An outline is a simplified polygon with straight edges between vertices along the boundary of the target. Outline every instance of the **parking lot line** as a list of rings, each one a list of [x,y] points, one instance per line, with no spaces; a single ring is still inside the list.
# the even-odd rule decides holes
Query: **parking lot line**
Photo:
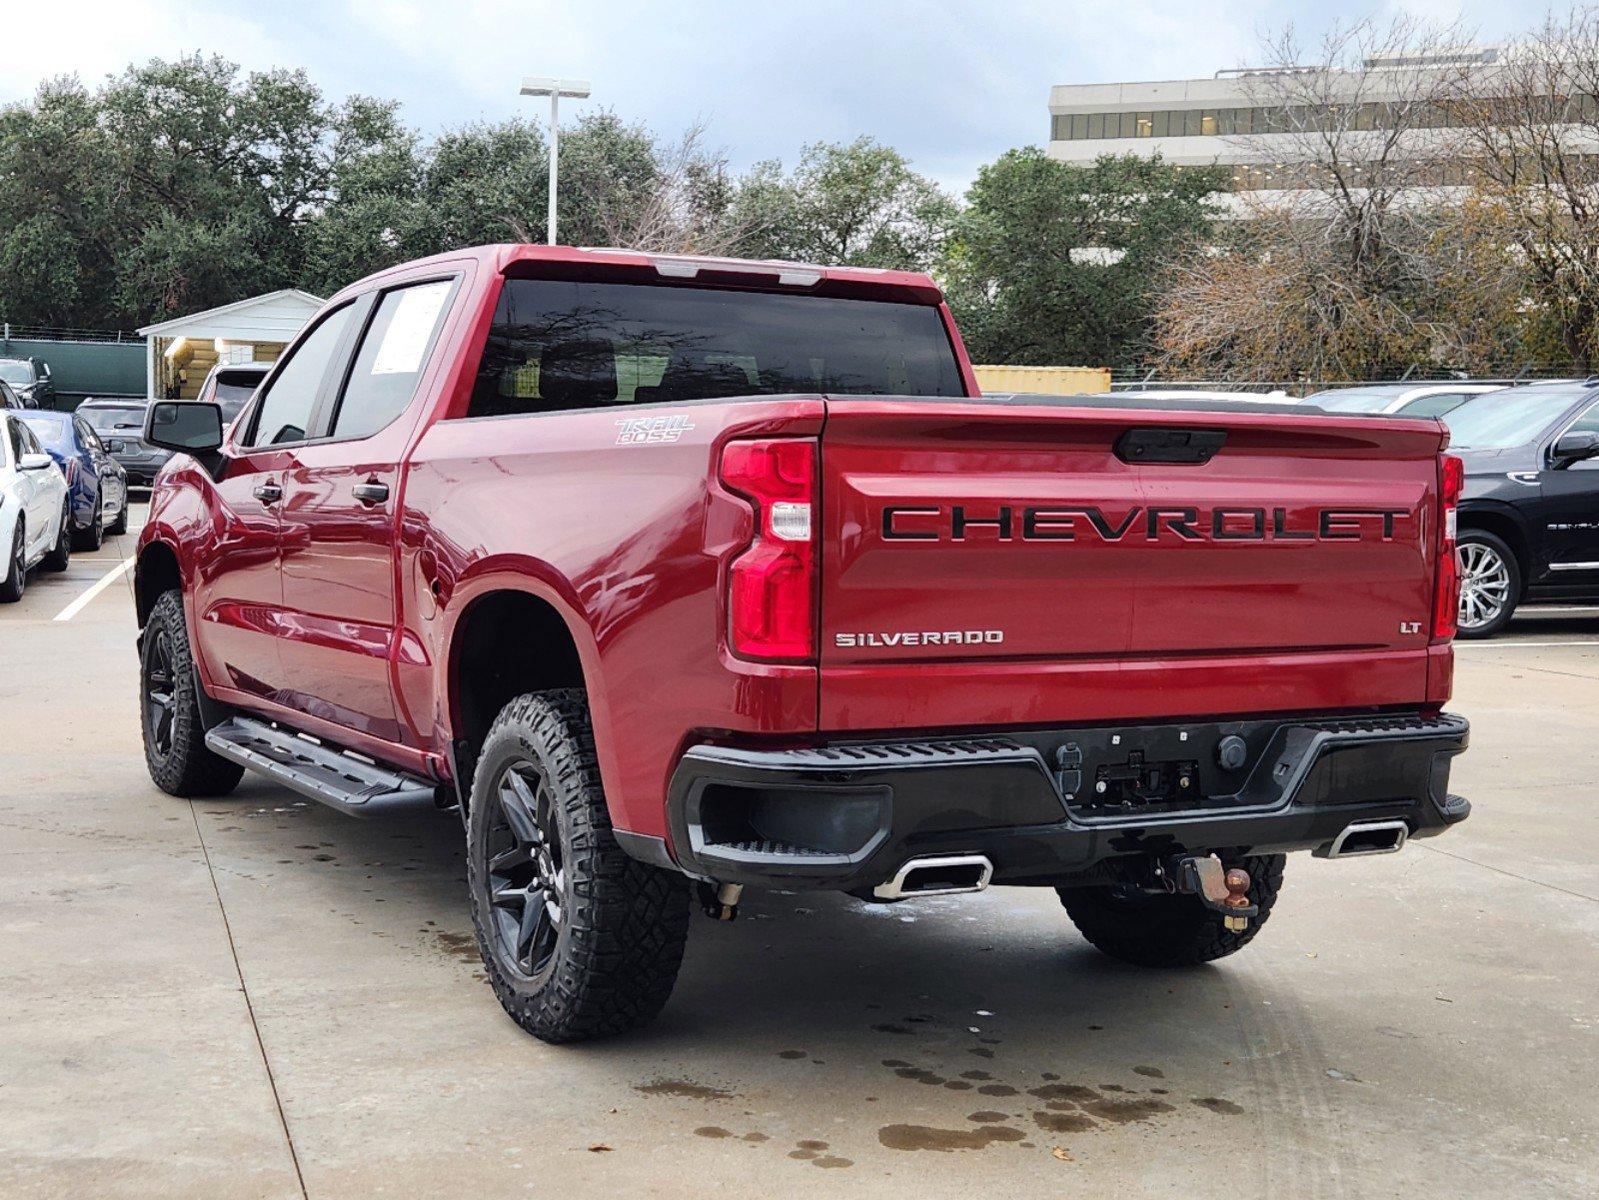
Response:
[[[131,557],[123,560],[90,586],[55,616],[53,621],[69,621],[102,591],[134,565],[136,560]]]
[[[1506,640],[1500,641],[1477,643],[1456,642],[1456,649],[1505,649],[1523,647],[1553,647],[1594,646],[1599,645],[1599,640],[1547,640],[1537,641]]]

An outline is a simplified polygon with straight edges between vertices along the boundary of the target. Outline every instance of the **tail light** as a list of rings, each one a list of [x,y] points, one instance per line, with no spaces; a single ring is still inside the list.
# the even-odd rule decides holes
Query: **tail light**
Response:
[[[1441,520],[1439,524],[1437,563],[1432,630],[1432,641],[1439,642],[1451,640],[1457,633],[1461,585],[1461,577],[1456,548],[1458,505],[1464,482],[1464,462],[1455,455],[1445,454],[1440,457],[1440,484]]]
[[[816,562],[814,510],[817,444],[813,438],[730,441],[723,450],[720,475],[728,488],[750,501],[756,516],[751,544],[730,564],[728,585],[729,639],[732,652],[742,658],[770,661],[814,661],[816,653]]]

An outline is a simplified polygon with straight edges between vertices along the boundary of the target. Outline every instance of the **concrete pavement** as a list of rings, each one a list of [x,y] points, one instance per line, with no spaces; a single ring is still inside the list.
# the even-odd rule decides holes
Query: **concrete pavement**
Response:
[[[1461,647],[1456,708],[1475,723],[1454,787],[1477,805],[1463,828],[1390,857],[1339,863],[1294,857],[1273,921],[1248,950],[1212,968],[1175,974],[1141,972],[1101,958],[1074,933],[1051,893],[1013,889],[884,907],[815,895],[758,895],[732,926],[696,921],[681,983],[661,1021],[641,1034],[591,1047],[549,1048],[520,1033],[493,1001],[470,938],[456,819],[356,823],[251,778],[229,799],[186,804],[154,790],[139,755],[130,579],[123,577],[65,623],[52,619],[132,541],[74,560],[68,577],[40,576],[0,620],[0,1197],[753,1196],[1174,1196],[1192,1197],[1583,1196],[1599,1190],[1599,808],[1599,613],[1531,615],[1500,641]]]

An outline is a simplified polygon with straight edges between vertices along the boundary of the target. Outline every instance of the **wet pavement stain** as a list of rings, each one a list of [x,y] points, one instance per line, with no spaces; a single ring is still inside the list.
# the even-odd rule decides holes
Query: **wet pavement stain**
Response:
[[[1033,1120],[1039,1128],[1051,1133],[1087,1132],[1100,1128],[1096,1122],[1082,1113],[1043,1110],[1033,1113]]]
[[[976,1129],[943,1129],[929,1126],[905,1124],[891,1124],[879,1128],[879,1142],[886,1148],[902,1151],[924,1151],[947,1152],[963,1150],[981,1150],[994,1143],[1017,1142],[1024,1140],[1025,1133],[1007,1125],[984,1125]]]
[[[1100,1096],[1093,1088],[1082,1085],[1063,1083],[1052,1083],[1028,1090],[1030,1095],[1046,1101],[1070,1101],[1076,1103],[1099,1100]]]
[[[435,932],[433,936],[437,946],[446,953],[463,961],[477,963],[481,961],[475,936],[468,933]]]
[[[696,1136],[713,1139],[722,1139],[734,1137],[731,1131],[719,1126],[700,1126],[693,1131]]]
[[[1102,1119],[1118,1124],[1126,1124],[1145,1121],[1158,1114],[1176,1111],[1173,1105],[1159,1099],[1101,1099],[1097,1101],[1081,1103],[1084,1111]]]
[[[803,1050],[785,1050],[778,1052],[777,1056],[784,1059],[792,1060],[806,1058],[808,1052]]]
[[[992,1110],[982,1110],[969,1114],[967,1120],[982,1124],[993,1124],[1002,1123],[1009,1119],[1007,1114]]]
[[[825,1155],[812,1160],[812,1166],[824,1169],[841,1169],[853,1166],[853,1160],[833,1155]]]
[[[1019,1090],[1011,1085],[994,1083],[982,1085],[976,1089],[980,1094],[995,1097],[1005,1097],[1019,1095]]]
[[[1243,1107],[1231,1101],[1222,1098],[1212,1097],[1194,1098],[1191,1103],[1215,1113],[1226,1115],[1241,1115],[1246,1111]]]
[[[706,1100],[732,1099],[734,1094],[727,1090],[697,1083],[687,1080],[657,1079],[647,1084],[635,1085],[634,1090],[646,1095],[659,1096],[670,1096]]]
[[[1132,1068],[1134,1073],[1148,1078],[1161,1079],[1165,1078],[1164,1073],[1159,1069],[1152,1066],[1139,1065]]]

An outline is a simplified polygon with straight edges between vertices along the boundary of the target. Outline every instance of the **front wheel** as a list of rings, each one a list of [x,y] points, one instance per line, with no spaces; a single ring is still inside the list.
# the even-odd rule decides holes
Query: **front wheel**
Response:
[[[140,710],[145,757],[151,778],[164,792],[181,797],[221,796],[233,790],[242,777],[243,767],[214,753],[205,744],[205,729],[198,702],[198,683],[191,656],[180,590],[165,591],[153,607],[141,639]]]
[[[668,1000],[681,962],[689,917],[689,886],[686,877],[633,860],[616,843],[601,787],[585,695],[580,689],[561,689],[523,695],[507,704],[488,733],[475,771],[468,820],[468,875],[474,928],[489,980],[505,1010],[525,1030],[550,1043],[587,1040],[635,1028],[654,1018]]]
[[[1521,585],[1521,571],[1514,553],[1503,539],[1485,530],[1469,529],[1461,532],[1457,542],[1461,571],[1461,594],[1457,633],[1463,638],[1488,638],[1500,632],[1509,622],[1519,601]]]
[[[1199,898],[1191,894],[1149,895],[1131,884],[1059,889],[1059,897],[1071,920],[1090,943],[1107,955],[1136,965],[1150,967],[1189,967],[1230,955],[1251,942],[1267,919],[1281,888],[1285,855],[1248,856],[1225,861],[1225,867],[1242,867],[1252,878],[1248,896],[1259,911],[1239,933],[1226,929],[1223,915],[1205,906]]]

